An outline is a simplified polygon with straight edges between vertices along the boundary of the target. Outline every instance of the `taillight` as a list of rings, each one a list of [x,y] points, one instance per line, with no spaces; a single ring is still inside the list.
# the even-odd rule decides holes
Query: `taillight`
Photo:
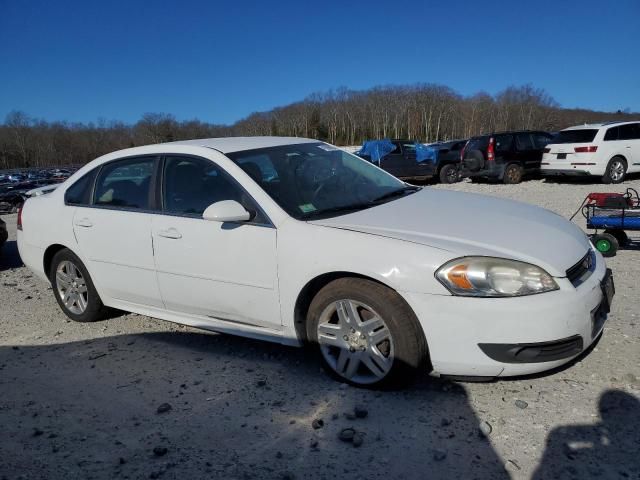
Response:
[[[464,154],[467,146],[469,142],[470,141],[467,141],[461,150],[460,159],[462,162],[464,159]]]
[[[23,230],[22,223],[22,213],[24,204],[21,204],[18,210],[17,221],[17,230]]]
[[[487,161],[493,161],[495,160],[494,143],[494,139],[492,136],[489,141],[489,144],[487,150]]]
[[[552,149],[548,148],[544,148],[543,151],[543,153],[550,153],[550,150]]]
[[[596,152],[598,147],[596,146],[588,146],[584,147],[575,147],[574,150],[577,153],[591,153]]]

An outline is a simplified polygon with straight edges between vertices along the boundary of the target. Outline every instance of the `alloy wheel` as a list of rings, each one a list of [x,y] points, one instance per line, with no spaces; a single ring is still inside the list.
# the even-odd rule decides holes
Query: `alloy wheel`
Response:
[[[58,293],[62,302],[69,311],[74,314],[79,315],[85,312],[88,304],[88,292],[86,282],[80,271],[72,262],[65,260],[58,265],[56,272],[56,285]]]
[[[364,303],[349,299],[344,299],[333,302],[325,308],[320,317],[317,328],[317,338],[323,357],[330,367],[340,376],[356,384],[370,384],[380,381],[390,372],[394,361],[394,344],[391,332],[382,317],[376,313],[374,309]]]
[[[620,181],[624,177],[625,171],[625,167],[622,161],[618,160],[612,162],[610,169],[610,175],[611,179],[615,182]]]

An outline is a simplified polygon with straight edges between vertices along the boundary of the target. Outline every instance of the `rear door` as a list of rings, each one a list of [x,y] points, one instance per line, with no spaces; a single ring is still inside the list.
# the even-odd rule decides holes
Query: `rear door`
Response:
[[[151,233],[152,212],[155,208],[153,189],[158,160],[155,156],[125,158],[105,164],[98,171],[90,205],[76,209],[73,219],[73,230],[92,277],[100,292],[117,300],[146,306],[163,307],[156,279]]]
[[[620,132],[621,150],[621,154],[627,159],[628,169],[629,172],[635,172],[640,171],[640,124],[638,123],[622,125],[619,128]]]
[[[537,170],[540,166],[542,151],[537,149],[534,143],[531,133],[527,132],[515,134],[515,145],[516,157],[519,163],[528,171]]]

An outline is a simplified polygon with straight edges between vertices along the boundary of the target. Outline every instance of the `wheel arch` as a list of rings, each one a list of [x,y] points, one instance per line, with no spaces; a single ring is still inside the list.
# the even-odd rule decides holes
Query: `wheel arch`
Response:
[[[387,288],[398,294],[415,315],[415,312],[408,301],[393,287],[373,277],[355,272],[345,271],[334,271],[321,274],[308,281],[300,291],[297,296],[294,308],[294,328],[299,341],[304,345],[308,344],[306,329],[307,314],[311,303],[313,299],[321,289],[333,281],[342,278],[358,278],[374,282]],[[427,344],[427,360],[430,364],[428,344],[428,339],[421,322],[418,321],[418,325]]]
[[[46,248],[43,257],[43,267],[45,275],[50,279],[50,275],[51,265],[53,258],[55,254],[64,249],[68,249],[74,251],[65,245],[60,244],[56,243],[57,244],[53,244]]]

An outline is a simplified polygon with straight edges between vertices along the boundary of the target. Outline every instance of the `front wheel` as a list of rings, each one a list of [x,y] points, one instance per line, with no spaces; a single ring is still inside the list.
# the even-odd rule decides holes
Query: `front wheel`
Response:
[[[603,179],[603,183],[610,183],[617,184],[623,182],[625,178],[626,174],[627,166],[625,160],[621,157],[614,157],[608,162]]]
[[[321,290],[312,301],[307,316],[307,337],[318,349],[325,368],[334,376],[356,386],[387,387],[405,384],[411,380],[420,367],[425,365],[427,358],[427,346],[422,330],[414,313],[406,303],[395,291],[375,282],[358,278],[344,278],[333,281]]]
[[[55,254],[52,260],[50,272],[50,277],[55,297],[63,312],[71,319],[78,322],[92,322],[102,319],[108,310],[103,304],[85,266],[77,256],[70,249],[62,249]]]
[[[592,242],[598,251],[605,257],[614,257],[619,247],[619,244],[616,238],[612,235],[608,233],[603,233],[601,234],[597,234],[592,236]]]
[[[441,169],[439,173],[440,182],[444,184],[452,184],[458,182],[460,178],[459,172],[457,167],[453,164],[445,164]]]

